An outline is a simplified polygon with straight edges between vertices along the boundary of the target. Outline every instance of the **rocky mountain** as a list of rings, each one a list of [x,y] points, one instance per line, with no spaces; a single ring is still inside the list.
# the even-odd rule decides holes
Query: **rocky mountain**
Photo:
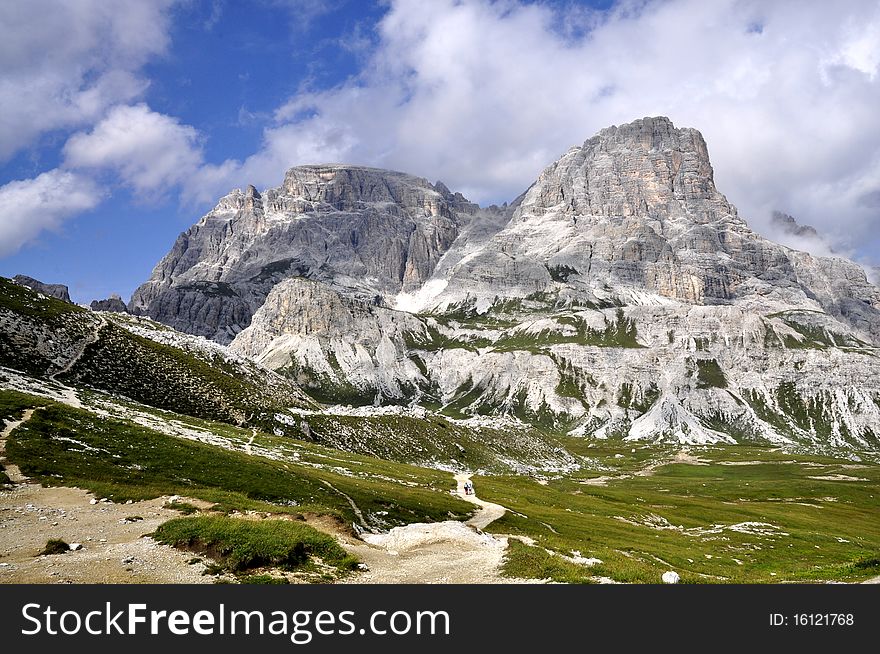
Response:
[[[233,191],[193,227],[179,237],[171,251],[156,267],[150,280],[136,291],[129,305],[132,311],[155,319],[184,331],[226,343],[251,322],[251,318],[278,282],[295,276],[318,280],[352,296],[376,300],[419,288],[435,269],[439,260],[479,209],[444,186],[404,174],[352,166],[303,166],[289,170],[281,186],[260,193],[253,187]]]
[[[280,189],[235,191],[180,239],[131,301],[132,308],[188,332],[207,335],[295,379],[317,400],[356,404],[407,404],[461,418],[516,419],[552,432],[658,441],[791,443],[817,448],[877,449],[880,420],[880,293],[857,264],[842,258],[817,257],[773,243],[754,232],[715,186],[707,145],[697,130],[677,127],[661,116],[603,130],[547,167],[532,186],[510,206],[481,210],[444,187],[398,173],[343,166],[294,167]]]
[[[225,423],[248,428],[248,436],[258,431],[295,438],[383,459],[445,469],[514,472],[576,468],[576,459],[552,436],[511,421],[453,420],[436,416],[422,408],[397,406],[357,409],[338,407],[326,411],[301,391],[288,368],[281,375],[206,338],[181,333],[150,319],[111,311],[98,312],[57,300],[0,277],[0,390],[32,394],[95,413],[102,418],[123,417],[166,433],[218,445],[226,442],[212,432],[228,433]],[[357,302],[338,296],[337,305],[332,305],[333,292],[317,282],[294,279],[288,280],[295,297],[302,296],[322,306],[329,296],[330,322],[344,319],[347,309],[357,310]],[[328,320],[317,312],[311,313],[307,311],[298,317],[292,314],[278,329],[327,330]],[[374,307],[377,317],[373,338],[386,326],[383,310]],[[322,388],[312,379],[298,375],[317,396]],[[389,385],[388,395],[414,390]],[[359,386],[348,385],[349,393],[359,393]]]
[[[815,228],[809,225],[802,225],[792,216],[783,212],[778,211],[774,211],[771,216],[771,223],[775,228],[779,229],[785,234],[803,238],[819,238],[819,234]]]
[[[94,311],[99,311],[117,313],[128,313],[128,307],[119,296],[115,294],[104,300],[93,300],[90,304],[90,308]]]
[[[71,301],[68,286],[61,284],[47,284],[26,275],[16,275],[12,280],[19,285],[25,286],[45,295],[51,297],[70,303]]]

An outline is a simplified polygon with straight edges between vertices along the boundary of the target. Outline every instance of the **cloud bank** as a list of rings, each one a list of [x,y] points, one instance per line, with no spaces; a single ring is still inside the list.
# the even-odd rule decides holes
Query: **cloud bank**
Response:
[[[122,182],[142,195],[166,191],[194,175],[203,163],[199,134],[196,129],[166,115],[152,111],[145,103],[132,106],[117,106],[89,132],[77,133],[68,140],[63,149],[65,167],[77,169],[102,169],[115,171]]]
[[[710,149],[718,186],[740,208],[741,215],[770,237],[785,237],[772,226],[774,209],[794,215],[800,222],[813,225],[823,237],[802,245],[818,252],[850,252],[865,259],[880,260],[880,132],[875,109],[880,106],[880,2],[802,3],[795,0],[622,0],[603,13],[576,4],[544,4],[524,0],[433,0],[428,11],[420,0],[389,0],[386,15],[376,26],[359,73],[332,89],[306,89],[285,100],[264,130],[262,147],[244,160],[205,161],[202,145],[211,136],[138,102],[148,82],[139,71],[148,58],[161,55],[168,47],[169,1],[105,3],[98,0],[63,3],[65,10],[51,12],[44,1],[8,4],[0,9],[0,103],[16,107],[0,124],[0,158],[34,142],[42,134],[67,127],[71,132],[60,169],[49,173],[49,179],[103,179],[132,188],[140,196],[180,192],[183,203],[207,206],[232,188],[251,183],[263,188],[279,182],[292,164],[343,162],[394,168],[444,182],[482,204],[515,199],[543,169],[572,145],[582,142],[603,127],[641,117],[668,115],[678,125],[702,130]],[[54,226],[73,213],[47,199],[44,224]],[[33,230],[6,230],[3,235],[6,252],[33,236]],[[20,194],[27,185],[44,189],[43,176],[0,187],[0,195]],[[7,102],[14,87],[23,87],[21,105]]]
[[[104,199],[103,193],[97,185],[87,177],[64,171],[54,170],[42,174],[33,179],[11,182],[0,188],[0,206],[7,208],[0,223],[0,256],[11,254],[23,243],[31,240],[43,231],[57,229],[64,219],[94,208]]]
[[[63,2],[47,0],[0,3],[0,105],[3,109],[0,125],[0,162],[33,143],[43,134],[52,130],[79,127],[97,119],[112,105],[129,101],[143,92],[150,82],[138,72],[147,60],[166,52],[168,45],[168,10],[175,0],[67,0]]]
[[[496,202],[516,198],[543,168],[572,145],[584,141],[601,128],[649,115],[667,115],[678,125],[700,128],[708,142],[719,186],[755,227],[773,236],[770,214],[779,208],[816,227],[831,244],[844,251],[860,243],[877,255],[880,249],[876,234],[880,201],[880,130],[876,130],[880,91],[880,4],[872,1],[837,3],[678,0],[618,3],[609,13],[503,0],[434,0],[429,11],[417,0],[394,0],[377,28],[378,44],[360,74],[337,88],[298,93],[276,111],[275,123],[265,130],[263,148],[248,159],[206,167],[190,181],[188,193],[204,201],[242,183],[277,184],[286,168],[294,164],[336,161],[395,168],[441,180],[479,202]]]

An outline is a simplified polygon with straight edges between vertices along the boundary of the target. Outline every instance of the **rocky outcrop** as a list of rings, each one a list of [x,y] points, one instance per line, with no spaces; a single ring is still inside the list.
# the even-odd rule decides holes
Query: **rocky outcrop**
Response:
[[[100,311],[116,313],[128,313],[128,308],[127,306],[118,295],[111,295],[110,297],[104,300],[95,300],[91,302],[90,307],[93,311]]]
[[[797,307],[829,312],[865,333],[865,337],[880,343],[880,291],[867,281],[863,268],[845,259],[815,257],[774,243],[753,232],[715,185],[706,143],[696,129],[676,129],[667,118],[648,118],[605,129],[582,145],[571,149],[543,172],[521,199],[508,225],[445,275],[443,291],[421,308],[442,310],[471,303],[483,312],[499,297],[527,297],[542,294],[553,299],[595,306],[636,303],[660,298],[701,305],[746,303],[754,309],[769,312]]]
[[[880,293],[857,264],[840,257],[818,257],[774,243],[754,232],[716,187],[705,141],[697,130],[678,128],[661,116],[605,129],[546,168],[534,184],[510,205],[480,209],[443,187],[400,174],[352,167],[302,167],[291,170],[278,190],[235,192],[179,240],[131,305],[184,329],[232,340],[231,349],[292,377],[318,401],[348,404],[407,404],[473,421],[520,420],[547,430],[589,437],[693,443],[754,442],[823,448],[880,449]]]
[[[786,234],[802,238],[809,238],[818,239],[819,235],[815,228],[809,225],[800,225],[793,216],[780,211],[774,211],[771,215],[771,223],[775,228],[780,230]]]
[[[250,323],[251,318],[277,283],[292,276],[316,279],[351,296],[384,302],[401,292],[418,288],[427,280],[476,207],[441,184],[435,187],[423,179],[399,173],[353,166],[303,166],[289,170],[282,185],[260,193],[253,187],[227,195],[192,228],[180,236],[171,251],[156,267],[150,280],[135,292],[129,308],[189,333],[203,335],[225,344]]]
[[[28,287],[41,293],[46,296],[51,297],[67,302],[71,302],[68,286],[60,284],[47,284],[26,275],[17,275],[12,279],[17,284]]]
[[[337,401],[381,403],[387,401],[403,402],[408,397],[415,397],[427,382],[417,364],[407,356],[406,335],[425,329],[422,322],[410,314],[385,308],[374,303],[342,295],[322,283],[300,278],[293,278],[281,282],[272,289],[263,305],[255,314],[251,325],[242,331],[229,346],[231,351],[249,357],[270,368],[283,371],[314,396],[327,401]]]

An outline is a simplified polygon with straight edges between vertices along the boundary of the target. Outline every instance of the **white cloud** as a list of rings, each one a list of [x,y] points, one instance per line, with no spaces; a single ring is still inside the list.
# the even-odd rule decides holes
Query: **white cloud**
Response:
[[[111,170],[139,194],[164,193],[193,175],[203,163],[199,133],[191,126],[182,124],[175,118],[152,111],[145,103],[132,106],[117,106],[88,133],[83,132],[73,135],[64,146],[65,167],[79,169],[90,168]]]
[[[176,0],[65,0],[28,0],[0,3],[0,106],[4,107],[0,127],[0,161],[7,159],[20,149],[31,145],[46,131],[79,127],[99,118],[110,105],[133,100],[144,91],[149,82],[138,71],[149,58],[164,53],[168,45],[168,9]]]
[[[67,171],[55,169],[32,179],[12,181],[0,188],[0,206],[4,207],[3,217],[0,221],[0,257],[14,253],[24,243],[31,240],[44,230],[57,229],[65,218],[95,208],[103,199],[102,192],[89,178]]]
[[[572,12],[513,0],[433,0],[430,11],[418,0],[393,0],[378,29],[378,45],[360,75],[331,90],[299,93],[276,112],[277,125],[266,131],[264,148],[244,162],[229,161],[204,171],[192,181],[189,192],[201,198],[250,182],[259,185],[277,184],[287,166],[333,160],[395,168],[441,180],[481,202],[514,199],[554,158],[604,127],[648,115],[668,115],[679,126],[699,127],[708,141],[719,186],[757,228],[766,228],[771,209],[781,209],[818,228],[844,249],[856,243],[880,251],[876,227],[878,209],[859,200],[880,189],[880,133],[877,129],[880,5],[870,0],[843,3],[761,2],[754,0],[622,2],[606,14],[582,10]]]

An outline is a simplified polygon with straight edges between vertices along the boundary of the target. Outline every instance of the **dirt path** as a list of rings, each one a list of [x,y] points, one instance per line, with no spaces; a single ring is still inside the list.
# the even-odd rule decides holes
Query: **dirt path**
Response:
[[[609,482],[619,481],[636,477],[649,477],[654,475],[656,470],[661,467],[672,464],[703,465],[708,465],[708,461],[703,460],[692,454],[689,448],[685,447],[676,452],[673,457],[649,463],[642,468],[633,472],[622,473],[615,475],[604,475],[592,478],[582,480],[578,483],[591,486],[607,486]]]
[[[457,492],[461,499],[477,505],[482,508],[470,519],[465,523],[479,530],[483,530],[494,521],[502,517],[506,511],[505,507],[479,499],[478,495],[465,495],[464,488],[465,483],[471,480],[467,473],[461,473],[454,476],[458,485]]]
[[[508,544],[507,538],[486,534],[480,531],[505,513],[505,507],[481,500],[476,496],[464,496],[464,484],[469,478],[464,474],[456,475],[457,493],[462,499],[481,507],[468,522],[451,521],[413,524],[395,528],[386,534],[366,534],[363,541],[340,535],[343,545],[365,563],[369,570],[346,579],[343,583],[522,583],[518,580],[500,576],[500,566]]]
[[[332,490],[346,499],[350,505],[358,520],[361,528],[365,531],[371,531],[365,520],[363,513],[351,497],[334,486],[329,481],[321,480],[323,484],[324,484]]]
[[[15,465],[8,462],[6,458],[5,448],[9,435],[17,428],[31,419],[36,409],[29,409],[25,411],[21,420],[8,422],[0,434],[0,462],[4,466],[6,474],[13,483],[20,483],[26,481],[19,468]]]
[[[0,457],[7,475],[14,484],[11,488],[0,488],[0,583],[212,583],[214,578],[202,576],[203,564],[187,564],[193,557],[142,536],[154,531],[161,523],[180,515],[177,511],[163,508],[168,498],[128,504],[116,504],[106,501],[100,502],[86,491],[67,487],[46,487],[28,482],[18,467],[5,460],[5,448],[9,435],[32,417],[35,409],[28,409],[20,420],[8,422],[0,434]],[[81,545],[80,549],[59,555],[37,556],[48,540],[56,538]],[[187,500],[198,505],[205,504],[195,500]]]
[[[48,380],[53,381],[57,381],[56,377],[69,371],[83,356],[88,346],[97,342],[100,337],[100,332],[107,324],[106,319],[99,315],[98,317],[100,322],[93,332],[85,339],[81,348],[75,355],[64,367],[48,376]]]

